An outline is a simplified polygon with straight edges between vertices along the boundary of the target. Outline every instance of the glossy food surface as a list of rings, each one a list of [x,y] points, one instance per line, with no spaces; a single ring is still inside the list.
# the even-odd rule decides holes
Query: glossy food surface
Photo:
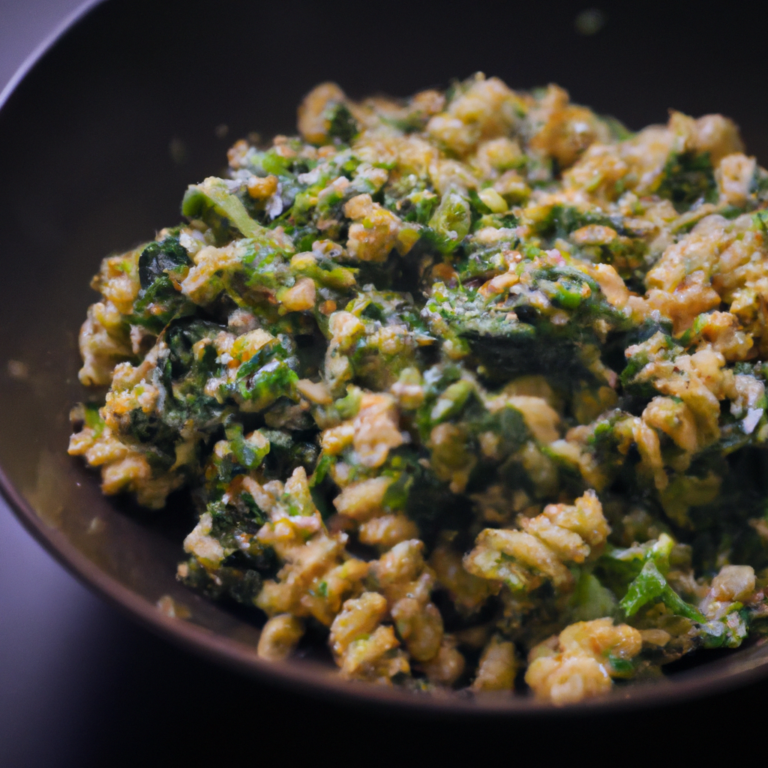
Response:
[[[768,173],[746,154],[736,124],[717,113],[696,119],[672,111],[669,123],[632,134],[621,123],[574,104],[559,86],[523,93],[480,73],[444,92],[427,89],[404,101],[378,97],[355,103],[334,83],[319,84],[298,107],[298,137],[277,136],[270,145],[241,139],[228,151],[230,174],[189,185],[180,209],[187,222],[161,231],[154,241],[104,260],[91,286],[101,294],[80,330],[81,382],[92,389],[110,385],[106,397],[74,408],[69,453],[100,469],[104,494],[132,493],[142,506],[162,513],[171,493],[187,488],[198,516],[177,575],[189,587],[267,617],[256,651],[263,660],[280,661],[326,642],[344,678],[427,692],[438,690],[514,691],[519,672],[537,698],[560,705],[607,693],[615,680],[654,679],[662,666],[701,649],[734,648],[764,631],[768,524],[763,517],[762,455],[767,438],[763,314],[768,282],[765,236]],[[187,606],[166,595],[157,605],[174,618],[188,618]]]

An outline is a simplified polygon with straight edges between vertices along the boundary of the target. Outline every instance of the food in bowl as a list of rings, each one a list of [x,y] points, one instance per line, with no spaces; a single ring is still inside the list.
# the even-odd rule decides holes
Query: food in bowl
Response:
[[[274,661],[326,643],[343,677],[419,690],[523,691],[560,706],[659,675],[664,665],[708,648],[734,648],[759,634],[768,612],[768,517],[766,513],[768,230],[768,173],[746,154],[735,123],[717,114],[695,119],[673,111],[667,124],[634,132],[571,101],[560,87],[516,93],[499,80],[478,75],[445,91],[426,90],[409,99],[350,100],[335,84],[320,84],[299,106],[298,137],[277,136],[269,146],[240,140],[229,151],[229,175],[189,186],[182,203],[183,224],[162,230],[155,240],[104,261],[92,284],[102,298],[90,307],[80,335],[83,385],[109,389],[105,399],[75,407],[70,451],[100,470],[105,494],[133,493],[141,506],[162,511],[169,493],[185,489],[198,514],[177,576],[214,599],[240,603],[265,619],[258,654]]]

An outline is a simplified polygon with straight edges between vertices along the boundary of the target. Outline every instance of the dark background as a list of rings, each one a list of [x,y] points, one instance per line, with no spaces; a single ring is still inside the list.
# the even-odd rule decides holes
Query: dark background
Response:
[[[718,110],[739,121],[749,150],[768,163],[767,13],[739,3],[728,5],[601,3],[604,25],[590,35],[578,30],[576,19],[588,3],[380,4],[252,2],[132,2],[120,35],[102,38],[81,49],[82,28],[73,33],[70,56],[77,78],[51,88],[51,122],[29,129],[41,141],[56,141],[56,106],[71,93],[114,88],[115,60],[124,61],[119,81],[124,104],[113,119],[129,121],[131,98],[144,99],[154,64],[168,50],[170,80],[154,86],[153,98],[173,100],[176,121],[148,151],[157,154],[159,168],[183,185],[220,168],[227,145],[254,128],[266,134],[293,129],[293,106],[316,81],[335,78],[353,97],[374,89],[402,95],[480,70],[503,77],[514,88],[557,82],[568,88],[574,99],[622,119],[631,128],[665,120],[668,106],[696,115]],[[81,587],[32,541],[0,500],[0,766],[32,768],[283,764],[320,759],[378,765],[478,761],[491,751],[493,763],[551,764],[566,759],[672,762],[699,758],[721,748],[730,750],[732,759],[750,759],[762,740],[766,683],[684,705],[621,715],[547,720],[429,720],[286,694],[214,666],[156,638]],[[73,0],[0,0],[0,88],[41,40],[79,4]],[[150,230],[176,220],[178,195],[167,198],[149,187],[144,190],[153,218],[143,224]],[[105,168],[86,176],[104,184],[107,206],[110,185],[146,183],[146,179],[113,179]],[[211,57],[232,61],[232,83],[212,77]],[[208,33],[211,14],[228,16],[226,31]],[[116,223],[116,239],[134,237],[135,220],[123,229]],[[252,89],[234,88],[245,72],[252,78]],[[82,142],[106,139],[89,135],[85,120]],[[219,125],[229,126],[226,138],[215,133]],[[136,135],[153,131],[137,122]],[[288,85],[282,75],[287,69],[294,73]]]

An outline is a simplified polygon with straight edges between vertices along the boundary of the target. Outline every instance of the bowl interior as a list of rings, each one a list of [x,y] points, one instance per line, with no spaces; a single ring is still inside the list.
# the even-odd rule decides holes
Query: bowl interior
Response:
[[[665,120],[669,105],[694,115],[718,110],[738,120],[750,151],[768,159],[768,101],[756,98],[744,73],[759,67],[759,46],[746,44],[738,65],[700,56],[702,43],[724,33],[710,20],[686,20],[686,36],[680,37],[674,10],[638,20],[620,5],[606,7],[606,30],[588,38],[575,34],[573,20],[581,5],[545,3],[519,9],[508,3],[485,5],[482,20],[461,18],[440,5],[389,2],[380,14],[363,15],[353,4],[265,3],[236,0],[214,5],[193,0],[109,0],[70,30],[31,71],[0,112],[0,208],[3,212],[3,277],[0,283],[0,457],[9,498],[34,534],[81,577],[152,627],[189,646],[251,671],[305,686],[380,700],[413,701],[409,696],[342,684],[321,664],[310,661],[268,667],[255,658],[256,623],[188,591],[174,580],[183,537],[191,526],[189,508],[179,496],[168,515],[143,514],[125,500],[102,497],[96,476],[66,454],[69,408],[85,396],[78,382],[77,331],[94,296],[87,286],[103,255],[124,250],[180,220],[179,204],[186,185],[224,169],[226,148],[253,129],[265,136],[295,131],[295,108],[304,93],[321,80],[337,80],[353,97],[378,92],[403,95],[482,70],[522,89],[555,80],[570,90],[574,99],[624,120],[632,128]],[[768,649],[756,646],[717,660],[660,685],[623,689],[616,698],[635,703],[711,690],[768,665]],[[457,709],[540,711],[531,701],[505,699],[476,704],[451,700],[427,705]],[[188,621],[167,618],[154,605],[167,594],[190,609]]]

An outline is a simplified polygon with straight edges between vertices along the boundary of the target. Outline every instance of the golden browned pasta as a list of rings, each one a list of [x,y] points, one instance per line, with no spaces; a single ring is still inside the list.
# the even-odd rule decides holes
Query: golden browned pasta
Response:
[[[178,578],[213,598],[244,604],[265,621],[257,651],[263,660],[282,660],[323,636],[343,678],[422,691],[465,688],[474,695],[525,695],[563,706],[660,673],[660,667],[691,652],[734,647],[763,630],[768,563],[765,448],[768,443],[768,174],[744,148],[735,123],[719,114],[695,119],[672,110],[668,123],[634,132],[576,103],[557,85],[526,93],[480,73],[442,93],[431,89],[407,99],[350,100],[336,83],[319,84],[299,106],[298,136],[278,136],[263,146],[241,139],[229,151],[230,173],[189,186],[182,203],[184,223],[121,255],[105,258],[91,286],[100,293],[80,331],[83,385],[110,389],[101,403],[74,407],[70,452],[100,471],[105,494],[132,493],[140,504],[160,511],[170,493],[186,488],[199,520],[185,539]]]

